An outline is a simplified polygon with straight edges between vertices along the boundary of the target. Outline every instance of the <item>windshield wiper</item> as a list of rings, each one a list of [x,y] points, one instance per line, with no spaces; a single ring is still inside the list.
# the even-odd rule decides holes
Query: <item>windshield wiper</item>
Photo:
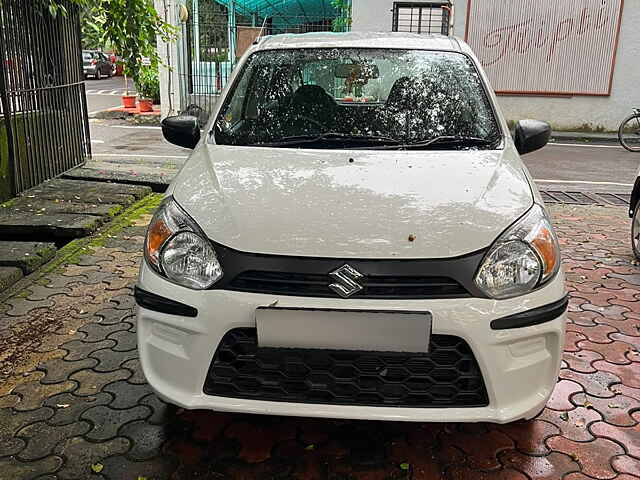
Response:
[[[492,146],[497,144],[501,137],[497,137],[490,139],[475,137],[451,136],[441,136],[430,139],[405,144],[387,145],[372,147],[378,149],[399,149],[403,150],[416,149],[428,149],[429,146],[435,145],[442,146],[447,145],[468,147],[481,146]]]
[[[329,132],[318,135],[302,135],[285,137],[276,142],[253,143],[249,146],[276,147],[310,144],[319,142],[336,140],[360,143],[365,142],[375,142],[378,147],[380,143],[391,144],[386,146],[392,146],[400,145],[400,141],[390,137],[382,136],[354,135],[335,132]]]

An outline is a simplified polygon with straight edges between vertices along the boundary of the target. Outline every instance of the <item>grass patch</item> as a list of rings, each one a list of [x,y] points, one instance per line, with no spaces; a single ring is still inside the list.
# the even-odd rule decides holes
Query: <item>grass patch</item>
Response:
[[[110,217],[115,217],[121,213],[123,212],[124,208],[122,205],[115,205],[114,207],[110,208],[107,214]]]
[[[15,204],[15,203],[18,199],[17,197],[15,198],[13,198],[2,203],[0,203],[0,209],[10,207]]]

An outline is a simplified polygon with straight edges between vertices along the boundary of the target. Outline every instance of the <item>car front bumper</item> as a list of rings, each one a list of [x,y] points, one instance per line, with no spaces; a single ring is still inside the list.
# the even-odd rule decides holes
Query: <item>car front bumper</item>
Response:
[[[519,298],[499,301],[475,298],[428,300],[402,300],[330,299],[246,293],[222,290],[194,291],[169,283],[143,263],[138,286],[147,292],[194,307],[198,312],[195,317],[175,315],[138,307],[138,344],[142,368],[151,387],[163,399],[184,408],[277,415],[403,421],[509,422],[535,416],[545,405],[556,383],[564,344],[565,312],[539,325],[493,331],[489,324],[494,320],[554,303],[565,295],[563,274],[559,274],[553,281],[539,290]],[[213,357],[223,336],[234,328],[255,327],[255,308],[272,305],[277,301],[278,307],[334,309],[428,311],[432,313],[432,334],[459,336],[468,343],[480,367],[490,403],[483,407],[432,407],[428,408],[297,403],[211,396],[204,393],[203,389]]]

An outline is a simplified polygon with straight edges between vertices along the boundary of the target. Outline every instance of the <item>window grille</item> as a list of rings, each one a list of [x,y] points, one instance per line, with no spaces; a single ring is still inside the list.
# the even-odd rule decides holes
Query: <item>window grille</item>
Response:
[[[395,32],[411,32],[425,34],[438,34],[449,35],[450,16],[451,8],[450,3],[446,2],[395,2],[393,10],[393,23],[392,30]]]

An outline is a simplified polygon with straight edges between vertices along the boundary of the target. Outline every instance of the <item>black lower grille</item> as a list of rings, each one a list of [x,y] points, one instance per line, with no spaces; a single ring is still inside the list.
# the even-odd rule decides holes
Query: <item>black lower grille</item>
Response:
[[[457,298],[469,296],[468,291],[453,279],[445,277],[393,276],[369,276],[361,280],[363,290],[357,294],[358,298],[394,299]],[[233,290],[258,293],[322,297],[337,297],[336,293],[329,288],[329,284],[335,282],[328,275],[292,273],[288,272],[248,271],[240,274],[230,283]]]
[[[429,353],[422,354],[346,351],[258,348],[256,328],[238,328],[230,331],[223,337],[211,364],[204,387],[205,394],[227,397],[288,402],[380,406],[417,407],[478,407],[488,405],[487,393],[479,367],[468,344],[459,337],[432,334]]]

